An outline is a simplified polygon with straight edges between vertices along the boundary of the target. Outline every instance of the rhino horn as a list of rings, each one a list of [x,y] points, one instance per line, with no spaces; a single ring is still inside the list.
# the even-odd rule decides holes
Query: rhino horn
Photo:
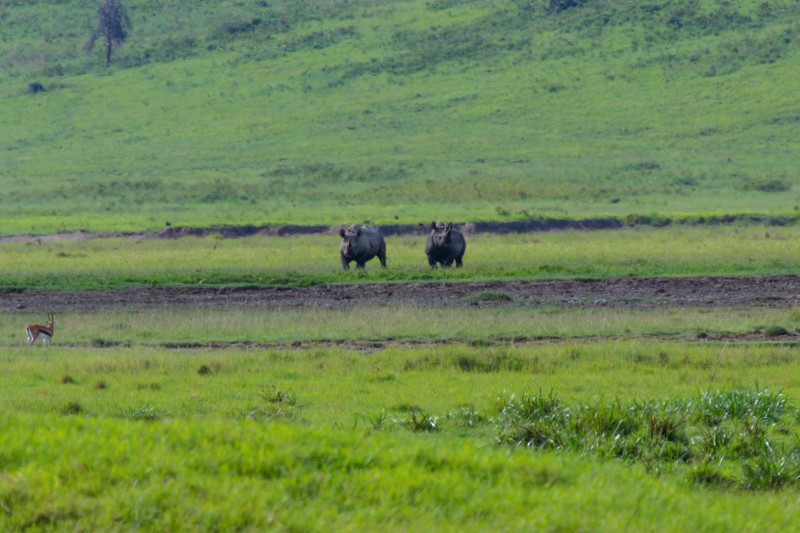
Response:
[[[343,227],[341,227],[339,231],[339,233],[340,237],[344,238],[346,233],[345,228]]]

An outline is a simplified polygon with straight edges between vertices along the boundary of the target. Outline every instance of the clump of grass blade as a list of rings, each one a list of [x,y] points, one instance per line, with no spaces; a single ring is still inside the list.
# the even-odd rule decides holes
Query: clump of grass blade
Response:
[[[786,429],[798,416],[797,410],[790,410],[782,393],[756,389],[705,393],[694,399],[623,403],[619,401],[572,405],[563,404],[553,394],[513,395],[498,403],[498,415],[495,420],[498,444],[559,450],[642,463],[649,471],[658,472],[680,468],[689,468],[689,479],[698,483],[725,487],[734,483],[748,490],[776,489],[791,484],[800,486],[800,438]]]
[[[358,420],[363,420],[369,428],[375,431],[383,430],[386,426],[387,422],[389,418],[385,410],[381,410],[373,415],[364,414],[357,417],[356,422],[356,427],[358,424]]]
[[[129,409],[125,414],[126,418],[136,421],[145,421],[152,422],[160,419],[161,417],[155,408],[147,406],[141,407]]]
[[[786,336],[791,334],[789,332],[785,327],[778,325],[768,326],[764,331],[764,335],[767,337],[773,337]]]
[[[75,401],[68,401],[60,410],[61,415],[78,415],[84,411],[83,406],[79,402]]]
[[[284,391],[279,389],[273,385],[271,391],[267,390],[262,391],[261,396],[266,402],[274,404],[285,404],[294,407],[301,407],[300,403],[293,391]]]
[[[265,404],[251,408],[242,414],[242,418],[255,421],[285,419],[293,420],[297,418],[297,414],[304,404],[299,401],[293,391],[284,391],[273,385],[271,390],[263,390],[260,395]]]
[[[409,429],[414,432],[435,432],[439,431],[438,418],[427,413],[416,410],[414,410],[411,415],[406,424]]]

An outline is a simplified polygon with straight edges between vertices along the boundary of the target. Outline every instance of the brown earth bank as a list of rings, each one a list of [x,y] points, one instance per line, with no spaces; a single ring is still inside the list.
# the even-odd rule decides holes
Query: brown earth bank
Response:
[[[622,217],[603,217],[583,219],[567,219],[545,218],[523,221],[491,222],[455,222],[456,227],[466,234],[492,233],[497,234],[541,232],[564,230],[613,230],[639,226],[668,226],[673,224],[712,225],[739,223],[783,226],[797,223],[796,217],[787,217],[752,214],[737,214],[675,218],[656,215],[641,215],[633,214]],[[227,238],[238,238],[258,235],[286,237],[308,235],[332,235],[338,233],[341,226],[309,225],[224,225],[211,227],[194,227],[178,226],[170,227],[158,232],[88,232],[83,230],[46,235],[25,235],[0,237],[0,242],[45,242],[61,240],[83,240],[104,238],[171,239],[193,236],[198,237],[217,235]],[[383,236],[419,235],[426,234],[430,228],[430,222],[412,224],[374,225]]]
[[[800,276],[748,277],[631,278],[602,280],[574,280],[398,283],[324,285],[302,288],[142,288],[108,291],[62,292],[0,292],[0,310],[9,313],[91,311],[118,309],[209,308],[251,308],[260,309],[325,308],[338,309],[362,306],[422,306],[426,307],[519,306],[649,308],[660,307],[800,307]]]
[[[150,233],[136,232],[88,232],[83,230],[46,235],[25,235],[0,237],[0,243],[36,243],[58,241],[69,241],[111,238],[158,239],[176,239],[186,237],[201,237],[216,235],[226,238],[238,238],[256,236],[287,237],[317,235],[336,235],[342,226],[306,225],[274,225],[270,226],[242,225],[238,226],[194,227],[179,226],[166,228],[162,231]],[[498,234],[540,232],[572,229],[577,230],[606,230],[621,229],[626,226],[618,219],[610,218],[575,220],[547,219],[526,222],[456,223],[457,227],[465,234],[492,233]],[[414,224],[374,225],[383,236],[425,235],[430,229],[430,224]]]
[[[593,336],[573,338],[534,336],[491,336],[477,340],[467,341],[458,339],[402,340],[328,340],[277,342],[164,342],[146,345],[167,349],[182,350],[202,349],[207,350],[246,349],[292,349],[315,348],[335,348],[367,354],[376,353],[391,347],[398,348],[415,348],[447,345],[476,346],[486,347],[491,346],[573,343],[578,342],[587,344],[627,339],[631,337],[613,336]],[[648,335],[647,339],[653,341],[705,344],[745,343],[758,344],[768,343],[774,346],[797,347],[800,343],[800,333],[787,332],[779,335],[769,335],[759,332],[737,334],[711,334],[703,333],[693,336],[683,336],[670,334],[656,335]],[[112,341],[105,339],[99,339],[89,343],[66,343],[58,342],[59,346],[89,348],[132,347],[133,343]]]

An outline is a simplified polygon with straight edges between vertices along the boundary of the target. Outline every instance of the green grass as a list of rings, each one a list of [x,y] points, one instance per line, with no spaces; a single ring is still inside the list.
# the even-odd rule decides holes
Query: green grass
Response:
[[[797,365],[791,348],[777,345],[729,346],[646,342],[635,340],[522,346],[390,348],[371,355],[329,348],[279,349],[174,350],[140,347],[27,349],[6,347],[0,356],[2,416],[0,420],[3,474],[0,478],[0,521],[6,529],[98,529],[131,528],[180,530],[262,528],[324,530],[333,526],[352,531],[379,526],[395,529],[480,530],[502,523],[508,530],[621,528],[662,530],[783,529],[796,520],[797,489],[794,480],[775,485],[746,485],[747,479],[777,480],[767,464],[732,454],[743,427],[738,421],[751,398],[763,394],[762,405],[773,405],[777,423],[764,426],[776,451],[788,450],[796,431]],[[717,432],[731,437],[728,456],[697,467],[628,455],[612,461],[605,454],[562,447],[548,451],[496,445],[510,438],[516,423],[509,417],[509,402],[526,401],[546,390],[561,408],[606,414],[619,401],[624,414],[632,406],[688,406],[710,388],[703,412],[732,417]],[[704,426],[691,423],[680,427],[699,437]],[[798,465],[793,458],[783,472]],[[658,444],[647,437],[640,445]]]
[[[758,4],[738,0],[719,5],[671,0],[593,2],[559,13],[548,13],[543,2],[426,2],[422,1],[284,2],[266,5],[202,1],[188,6],[128,1],[134,30],[106,70],[99,53],[86,56],[79,49],[94,27],[92,6],[46,2],[5,4],[0,89],[0,180],[0,234],[47,233],[63,230],[158,230],[168,222],[181,225],[391,222],[423,222],[435,218],[463,220],[523,220],[544,215],[563,217],[748,213],[793,216],[800,202],[793,166],[800,124],[792,94],[797,94],[797,6],[776,0]],[[26,95],[28,83],[40,81],[47,91]]]
[[[7,529],[257,529],[362,530],[380,526],[394,529],[481,530],[501,522],[508,530],[642,528],[662,530],[781,529],[796,520],[797,471],[798,371],[793,338],[757,343],[693,341],[700,329],[713,335],[747,333],[778,324],[792,330],[799,320],[796,310],[764,309],[557,310],[524,308],[511,306],[461,309],[243,310],[141,310],[58,314],[56,342],[49,349],[23,347],[24,313],[7,313],[0,317],[0,430],[0,527]],[[553,407],[544,419],[534,406]]]
[[[484,291],[466,309],[376,308],[343,310],[171,309],[57,313],[55,344],[49,349],[23,347],[23,326],[42,317],[33,309],[0,315],[0,530],[124,530],[433,531],[538,530],[783,531],[797,527],[799,425],[795,309],[542,309]],[[545,2],[420,0],[155,3],[127,0],[134,31],[106,69],[99,54],[80,51],[94,26],[94,2],[11,2],[0,5],[0,235],[70,231],[157,231],[168,225],[409,223],[528,220],[612,216],[631,225],[725,219],[730,213],[795,222],[800,204],[794,161],[798,152],[798,6],[784,2],[593,1],[556,13]],[[389,270],[341,273],[337,237],[153,240],[115,239],[0,244],[0,288],[10,290],[118,289],[131,286],[303,286],[323,283],[710,275],[796,274],[797,227],[765,227],[751,223],[724,226],[470,237],[463,271],[428,270],[421,237],[388,238]],[[757,332],[770,342],[714,341]],[[45,92],[27,91],[37,81]]]
[[[0,516],[0,523],[8,529],[110,529],[125,527],[145,530],[254,529],[322,531],[362,531],[379,525],[393,530],[479,531],[499,526],[508,531],[602,529],[680,531],[700,531],[791,528],[797,517],[792,492],[751,495],[686,489],[673,482],[653,479],[636,468],[584,459],[546,454],[508,453],[466,442],[446,444],[403,434],[386,435],[359,431],[317,430],[295,425],[207,421],[196,423],[134,422],[80,418],[20,417],[2,415],[2,448],[14,457],[0,485],[4,506],[14,511]],[[38,466],[31,465],[23,458],[32,450],[39,454]],[[88,457],[86,449],[99,450]]]
[[[534,395],[510,396],[502,406],[497,422],[500,442],[508,445],[560,450],[643,463],[651,470],[688,468],[691,476],[698,482],[721,487],[737,486],[748,489],[777,489],[797,483],[800,473],[800,440],[789,435],[800,411],[787,407],[787,400],[782,394],[764,390],[736,390],[723,393],[704,393],[686,400],[656,401],[623,403],[619,400],[588,404],[566,405],[554,396]]]
[[[55,345],[50,350],[4,346],[1,362],[6,379],[0,397],[9,412],[30,415],[54,415],[72,403],[79,404],[82,416],[127,419],[143,409],[152,409],[159,419],[226,418],[240,420],[250,417],[295,419],[319,428],[354,426],[383,411],[395,418],[409,417],[414,409],[440,419],[443,433],[459,433],[461,421],[452,414],[469,405],[484,418],[473,436],[492,440],[491,421],[497,402],[508,395],[551,391],[566,403],[595,403],[605,398],[627,401],[695,397],[699,392],[750,388],[757,384],[781,392],[791,401],[799,395],[793,345],[764,343],[744,345],[713,343],[691,344],[663,340],[618,339],[588,342],[573,339],[562,343],[482,346],[391,346],[365,353],[345,347],[223,348],[169,349],[155,346],[67,347]],[[273,402],[274,388],[293,402]],[[271,408],[283,408],[282,415]],[[390,421],[387,426],[401,429]]]
[[[424,254],[424,237],[387,237],[387,270],[381,270],[375,259],[367,265],[366,273],[341,271],[338,235],[285,238],[256,236],[241,239],[193,238],[170,240],[99,239],[82,241],[52,241],[0,244],[4,262],[0,263],[0,288],[32,290],[40,289],[65,290],[120,288],[131,286],[304,286],[327,283],[395,282],[421,280],[474,280],[497,279],[614,278],[633,276],[762,275],[794,274],[800,261],[800,250],[793,244],[800,235],[799,227],[730,226],[704,227],[684,226],[589,232],[572,231],[535,234],[486,235],[469,236],[463,270],[430,270]]]
[[[282,309],[106,310],[99,312],[63,312],[56,315],[56,343],[63,346],[159,345],[163,346],[200,345],[288,345],[305,342],[342,344],[379,342],[416,343],[435,343],[446,342],[489,345],[542,340],[646,337],[656,339],[685,339],[689,340],[758,334],[784,341],[793,341],[793,331],[800,326],[800,310],[779,308],[708,309],[676,308],[637,309],[633,321],[631,310],[601,307],[564,310],[523,306],[436,308],[397,305],[390,307],[361,307],[344,310],[308,309]],[[11,346],[20,345],[25,339],[24,328],[29,322],[42,321],[40,314],[3,313],[0,325],[0,345]],[[774,330],[785,332],[779,336]]]

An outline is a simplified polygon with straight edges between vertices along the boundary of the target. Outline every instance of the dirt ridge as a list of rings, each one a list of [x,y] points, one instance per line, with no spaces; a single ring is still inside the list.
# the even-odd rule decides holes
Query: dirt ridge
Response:
[[[118,341],[98,340],[87,343],[74,342],[58,343],[60,347],[83,348],[106,348],[144,346],[175,350],[280,349],[336,348],[368,354],[379,352],[391,347],[416,348],[459,345],[464,346],[513,346],[577,343],[590,344],[629,339],[631,336],[588,336],[570,337],[548,336],[523,336],[505,337],[500,336],[473,340],[451,339],[414,339],[402,340],[368,339],[314,340],[284,342],[276,341],[232,341],[133,343],[126,341]],[[689,344],[745,343],[760,344],[768,343],[773,346],[800,347],[800,333],[788,333],[776,336],[772,336],[757,332],[748,333],[706,334],[691,336],[673,334],[647,335],[647,339],[651,340]],[[4,343],[0,346],[18,346],[14,343]]]
[[[10,313],[89,311],[116,309],[222,308],[295,309],[307,308],[340,309],[369,306],[469,307],[473,306],[570,307],[654,308],[659,307],[758,307],[792,308],[800,305],[800,276],[696,277],[668,278],[630,278],[595,280],[534,280],[357,284],[337,284],[295,288],[137,288],[103,291],[66,292],[48,291],[0,291],[0,310]]]
[[[791,225],[797,222],[796,218],[752,214],[707,216],[701,216],[677,219],[662,216],[633,214],[623,217],[600,217],[580,219],[543,218],[524,221],[489,222],[458,222],[454,224],[466,234],[491,233],[497,234],[526,233],[571,230],[593,231],[622,229],[641,225],[658,227],[676,224],[705,225],[729,224],[739,222],[777,226]],[[198,237],[217,235],[227,238],[239,238],[259,235],[287,237],[309,235],[332,235],[337,233],[342,225],[331,226],[323,225],[222,225],[205,227],[171,226],[157,232],[91,232],[83,230],[46,235],[25,235],[0,237],[0,242],[46,242],[58,240],[84,240],[106,238],[173,239],[191,236]],[[429,223],[397,224],[374,225],[384,236],[422,235],[428,232]]]

